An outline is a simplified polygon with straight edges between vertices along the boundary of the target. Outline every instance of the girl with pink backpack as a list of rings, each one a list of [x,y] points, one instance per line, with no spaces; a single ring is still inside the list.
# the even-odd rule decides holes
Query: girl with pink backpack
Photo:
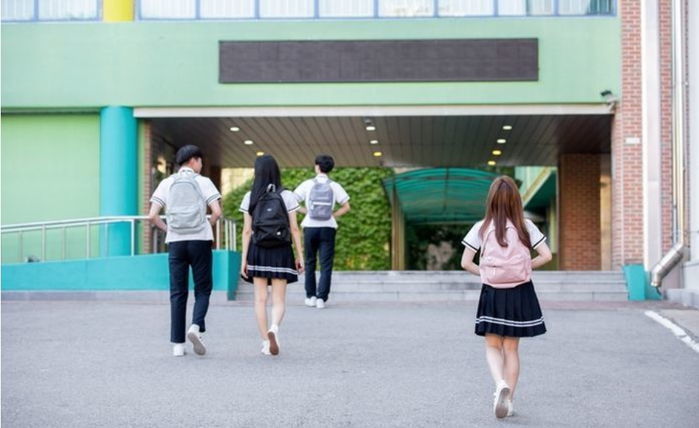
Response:
[[[513,415],[513,397],[519,374],[519,362],[518,347],[520,338],[537,336],[545,333],[546,329],[540,307],[531,278],[532,269],[542,266],[551,260],[551,253],[545,241],[545,237],[531,221],[524,218],[523,205],[516,183],[510,177],[500,176],[492,182],[487,199],[485,218],[474,225],[462,241],[465,248],[461,263],[465,270],[481,277],[482,287],[476,317],[475,334],[485,337],[486,356],[490,371],[496,385],[493,408],[496,418]],[[480,264],[474,264],[474,258],[480,249]],[[531,249],[538,253],[532,260]]]

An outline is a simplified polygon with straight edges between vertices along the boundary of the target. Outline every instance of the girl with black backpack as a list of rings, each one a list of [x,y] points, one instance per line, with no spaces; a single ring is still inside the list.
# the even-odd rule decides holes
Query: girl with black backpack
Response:
[[[279,351],[279,327],[285,312],[287,284],[298,281],[298,274],[304,271],[303,251],[296,213],[299,208],[298,200],[293,192],[286,190],[282,187],[279,166],[271,155],[264,155],[257,158],[254,167],[254,179],[251,191],[246,193],[239,209],[244,213],[243,244],[241,267],[241,277],[246,281],[254,284],[254,306],[259,331],[263,341],[261,352],[266,355],[277,355]],[[267,301],[268,286],[272,286],[272,317],[271,324],[268,328],[266,300]],[[292,240],[296,250],[296,259],[292,247]]]

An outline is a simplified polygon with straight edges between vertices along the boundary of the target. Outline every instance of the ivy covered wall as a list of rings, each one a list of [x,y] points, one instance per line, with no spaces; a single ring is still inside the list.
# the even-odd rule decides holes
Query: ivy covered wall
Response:
[[[351,211],[338,220],[339,226],[336,241],[334,269],[339,270],[391,270],[390,248],[391,234],[391,216],[389,203],[382,185],[382,180],[393,174],[392,170],[385,168],[337,168],[330,173],[331,179],[341,184],[350,196]],[[243,216],[239,207],[245,193],[250,190],[252,182],[250,181],[225,195],[223,202],[225,216],[236,219],[239,225],[238,234],[242,232]],[[310,168],[282,169],[282,184],[291,191],[303,181],[313,177],[315,172]],[[299,223],[304,216],[299,213]]]

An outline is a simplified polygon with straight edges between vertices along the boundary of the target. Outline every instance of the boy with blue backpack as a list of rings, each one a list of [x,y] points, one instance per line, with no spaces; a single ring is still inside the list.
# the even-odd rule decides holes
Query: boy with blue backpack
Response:
[[[295,193],[300,202],[305,202],[305,208],[301,210],[307,215],[301,224],[304,231],[305,265],[305,285],[306,295],[305,304],[310,307],[324,308],[330,292],[336,232],[338,225],[336,220],[350,210],[349,196],[340,184],[330,179],[328,175],[334,167],[334,159],[328,155],[318,155],[315,160],[315,167],[316,177],[305,181],[296,188]],[[317,254],[320,258],[321,273],[317,288],[315,274]],[[334,211],[335,204],[341,205],[338,210]]]
[[[180,168],[178,172],[163,180],[152,195],[149,216],[150,222],[166,233],[169,256],[171,318],[171,338],[174,356],[184,356],[185,332],[189,269],[191,265],[194,282],[195,301],[192,323],[186,335],[192,344],[194,352],[199,355],[203,355],[207,352],[201,337],[205,329],[205,318],[209,304],[209,299],[212,289],[212,248],[213,234],[212,227],[221,215],[219,200],[222,196],[209,178],[200,175],[203,164],[203,155],[199,148],[193,145],[186,145],[176,152],[176,162]],[[162,208],[166,209],[167,224],[163,222],[159,215]],[[206,217],[207,205],[211,210],[210,220]]]

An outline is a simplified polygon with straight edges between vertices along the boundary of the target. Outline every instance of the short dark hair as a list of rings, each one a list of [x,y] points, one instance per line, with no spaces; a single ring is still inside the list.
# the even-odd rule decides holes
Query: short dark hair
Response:
[[[186,145],[178,149],[175,157],[175,161],[179,167],[183,165],[193,158],[203,158],[203,155],[199,147],[192,145]]]
[[[315,165],[318,165],[322,173],[327,173],[331,172],[334,167],[334,160],[331,156],[327,155],[318,155],[315,159]]]

